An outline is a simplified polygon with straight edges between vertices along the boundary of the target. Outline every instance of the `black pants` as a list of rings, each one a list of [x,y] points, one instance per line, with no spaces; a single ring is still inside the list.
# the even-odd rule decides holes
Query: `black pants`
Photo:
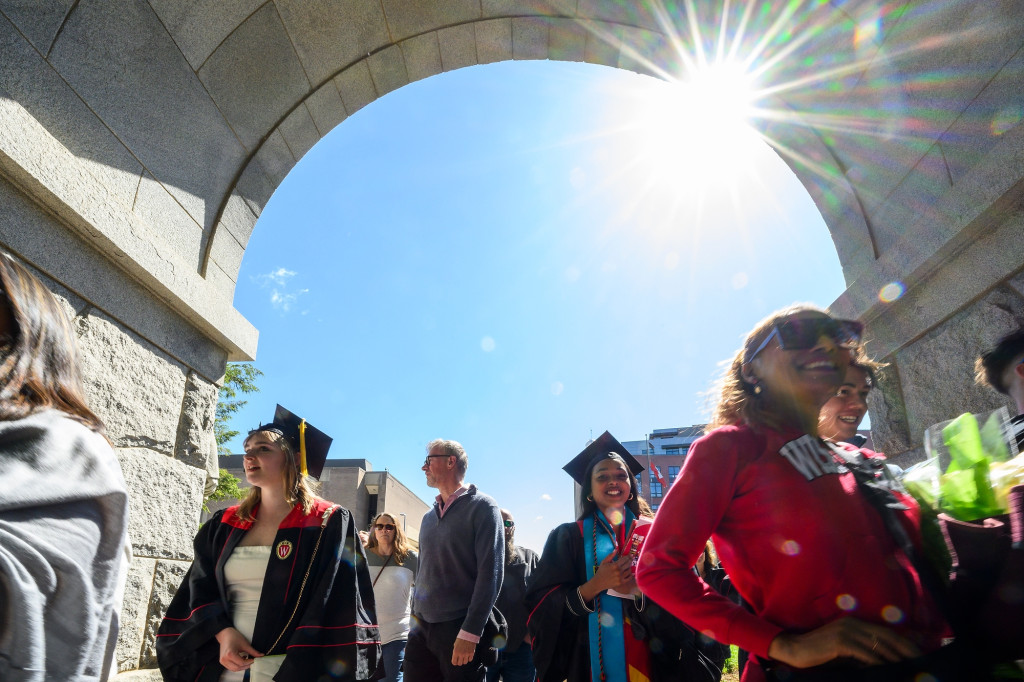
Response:
[[[486,670],[485,663],[488,653],[488,646],[482,642],[477,645],[474,657],[470,663],[460,666],[453,666],[451,662],[454,642],[462,626],[463,619],[445,622],[430,623],[414,618],[406,649],[404,664],[404,682],[484,682]]]

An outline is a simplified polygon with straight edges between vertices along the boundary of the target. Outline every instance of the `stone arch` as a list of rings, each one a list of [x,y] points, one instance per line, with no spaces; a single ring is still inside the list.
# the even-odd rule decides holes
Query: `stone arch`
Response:
[[[213,409],[226,360],[253,357],[258,333],[231,305],[238,269],[259,213],[288,171],[317,141],[348,116],[397,88],[448,70],[510,59],[581,60],[669,79],[684,76],[696,46],[714,39],[721,14],[728,7],[728,27],[744,26],[738,53],[763,55],[772,114],[758,125],[807,188],[831,232],[849,288],[832,306],[837,313],[867,322],[874,354],[891,362],[872,406],[875,443],[891,454],[918,454],[924,425],[1006,402],[970,381],[970,363],[980,348],[1024,319],[1024,25],[1017,0],[763,0],[755,2],[568,0],[192,0],[0,0],[0,245],[34,268],[66,305],[84,347],[90,395],[119,451],[132,491],[135,554],[118,657],[120,670],[152,668],[154,626],[188,562],[207,468],[217,460],[211,446]],[[899,282],[905,292],[897,301],[879,298],[886,285]]]

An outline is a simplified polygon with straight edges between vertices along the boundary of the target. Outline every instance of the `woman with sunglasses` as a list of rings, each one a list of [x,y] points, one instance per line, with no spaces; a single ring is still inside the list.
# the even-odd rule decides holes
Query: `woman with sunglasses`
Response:
[[[403,675],[401,669],[411,624],[411,599],[418,569],[418,555],[411,548],[402,527],[397,524],[394,516],[385,512],[377,515],[372,522],[369,536],[366,543],[368,564],[376,603],[376,612],[382,645],[382,660],[386,682],[401,682]]]
[[[852,356],[860,357],[860,323],[833,319],[814,307],[796,306],[771,315],[753,329],[727,369],[718,406],[707,434],[693,445],[677,481],[666,496],[640,556],[637,578],[643,592],[698,630],[753,654],[742,678],[746,682],[774,679],[913,679],[913,673],[876,668],[863,677],[860,668],[904,661],[938,650],[948,629],[919,573],[887,525],[886,516],[866,496],[841,452],[819,438],[819,410],[841,385]],[[734,584],[750,608],[746,610],[712,591],[688,568],[696,561],[710,535]],[[900,508],[887,513],[915,546],[921,546],[917,508],[909,497],[889,491],[879,494]],[[939,679],[960,679],[951,665]],[[811,673],[800,669],[835,665]]]

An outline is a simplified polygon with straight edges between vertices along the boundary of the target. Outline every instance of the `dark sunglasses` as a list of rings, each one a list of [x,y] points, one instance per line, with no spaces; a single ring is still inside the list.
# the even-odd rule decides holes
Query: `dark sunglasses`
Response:
[[[437,454],[430,454],[426,456],[423,466],[428,467],[430,463],[430,458],[447,458],[453,455]]]
[[[863,330],[863,324],[853,320],[837,320],[830,318],[811,317],[813,318],[790,318],[775,324],[772,330],[755,350],[747,353],[744,362],[749,363],[768,345],[773,338],[778,338],[779,347],[783,350],[808,350],[816,345],[821,336],[826,336],[842,347],[849,348],[854,347],[860,342]]]
[[[396,526],[392,524],[386,524],[378,523],[374,525],[374,529],[379,530],[394,531],[396,528]]]
[[[513,528],[515,525],[514,521],[508,520],[504,520],[504,527],[507,528]]]

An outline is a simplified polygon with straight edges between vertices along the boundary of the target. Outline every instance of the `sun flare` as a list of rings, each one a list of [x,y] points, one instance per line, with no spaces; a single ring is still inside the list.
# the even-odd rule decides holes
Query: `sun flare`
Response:
[[[645,78],[629,96],[632,112],[628,126],[637,160],[656,183],[666,182],[678,188],[681,183],[694,189],[705,188],[712,184],[732,184],[729,179],[749,162],[752,150],[758,139],[750,124],[756,94],[752,80],[739,64],[726,62],[709,65],[696,71],[688,81],[671,82]]]

